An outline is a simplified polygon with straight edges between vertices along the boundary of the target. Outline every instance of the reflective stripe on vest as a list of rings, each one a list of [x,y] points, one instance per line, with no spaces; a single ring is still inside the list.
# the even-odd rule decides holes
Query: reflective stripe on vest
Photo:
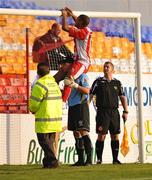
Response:
[[[62,99],[61,96],[49,97],[48,96],[48,91],[47,87],[40,83],[41,82],[36,82],[36,84],[46,90],[46,97],[45,97],[42,99],[41,99],[31,96],[31,99],[36,100],[34,101],[40,102],[44,100],[55,100]],[[55,91],[56,93],[56,90]]]
[[[30,97],[33,101],[34,100],[38,102],[40,102],[44,100],[55,100],[62,99],[61,96],[51,97],[46,97],[42,99],[37,98],[37,97],[32,96]]]
[[[32,96],[29,98],[35,101],[40,102],[44,99],[40,99],[36,97]]]
[[[46,93],[48,93],[48,88],[39,82],[36,82],[36,86],[37,85],[41,87],[45,90],[46,90]],[[59,92],[56,90],[51,90],[52,95],[53,94]],[[53,84],[53,83],[52,82],[52,84]]]
[[[35,121],[40,122],[49,122],[58,121],[62,121],[62,117],[58,118],[36,118]]]
[[[61,96],[58,96],[54,97],[45,97],[44,100],[55,100],[62,99]]]
[[[49,90],[45,87],[47,86],[45,86],[39,82],[36,82],[37,86],[38,85],[47,91]]]

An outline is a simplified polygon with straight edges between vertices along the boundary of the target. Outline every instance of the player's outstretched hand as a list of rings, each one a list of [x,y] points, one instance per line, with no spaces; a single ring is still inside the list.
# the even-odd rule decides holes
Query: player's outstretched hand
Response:
[[[73,14],[72,10],[69,8],[67,7],[63,8],[67,11],[67,15],[70,16],[74,15]]]
[[[61,9],[62,16],[68,16],[68,12],[64,9]]]

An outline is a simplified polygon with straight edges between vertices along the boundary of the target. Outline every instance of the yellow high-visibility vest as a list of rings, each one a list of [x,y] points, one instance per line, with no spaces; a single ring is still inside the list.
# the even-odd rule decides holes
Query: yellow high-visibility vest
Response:
[[[57,83],[56,83],[54,78],[50,75],[46,75],[37,80],[37,81],[32,90],[31,96],[30,99],[30,106],[29,104],[30,111],[34,113],[35,115],[35,129],[36,133],[45,133],[58,132],[62,131],[62,103],[61,92]]]

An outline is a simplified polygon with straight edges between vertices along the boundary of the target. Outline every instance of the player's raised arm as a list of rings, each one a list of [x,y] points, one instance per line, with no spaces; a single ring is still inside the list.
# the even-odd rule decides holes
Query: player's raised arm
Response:
[[[73,14],[73,12],[70,8],[66,7],[64,8],[67,12],[69,17],[70,15],[73,19],[75,22],[77,20],[77,16]]]
[[[62,18],[63,16],[62,21],[62,28],[64,31],[69,32],[69,26],[67,22],[68,12],[64,9],[61,10],[62,14]]]

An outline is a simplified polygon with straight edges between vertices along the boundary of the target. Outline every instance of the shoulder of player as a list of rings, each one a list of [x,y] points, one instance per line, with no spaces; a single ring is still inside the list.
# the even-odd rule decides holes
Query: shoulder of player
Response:
[[[85,33],[85,34],[89,34],[92,33],[91,29],[88,27],[84,27],[80,29],[79,30],[79,31]]]
[[[87,74],[84,73],[80,76],[83,78],[89,78]]]
[[[115,78],[113,78],[113,81],[116,83],[121,85],[121,81]]]
[[[98,86],[99,83],[105,81],[103,77],[98,77],[94,80],[93,85],[94,86]]]
[[[100,76],[98,77],[97,77],[95,81],[105,81],[105,78]]]
[[[92,32],[92,31],[89,27],[85,27],[88,32]]]
[[[121,81],[116,78],[111,79],[114,81],[120,82]]]
[[[89,81],[89,79],[88,75],[83,73],[83,74],[80,75],[78,79],[77,77],[77,81]]]
[[[83,32],[87,33],[92,32],[90,28],[88,27],[78,28],[74,26],[70,26],[70,30],[76,31],[79,32]]]

